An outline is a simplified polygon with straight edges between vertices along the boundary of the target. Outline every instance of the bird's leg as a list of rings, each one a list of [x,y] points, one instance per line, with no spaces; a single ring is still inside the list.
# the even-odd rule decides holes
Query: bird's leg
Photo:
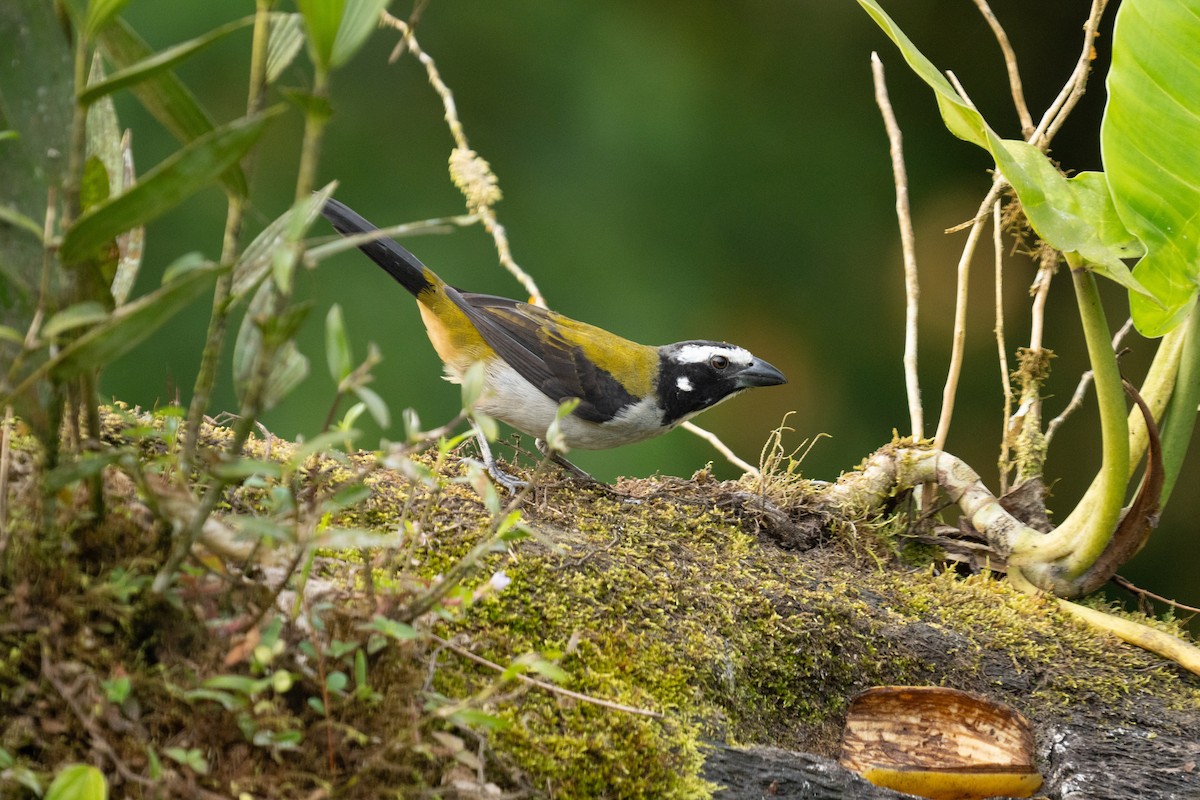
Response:
[[[486,437],[481,429],[472,420],[471,425],[475,432],[475,437],[486,469],[490,476],[510,493],[514,494],[527,486],[526,482],[504,472],[500,469],[492,453]]]
[[[535,444],[539,452],[544,456],[549,456],[551,460],[574,477],[584,482],[603,485],[602,483],[557,452],[550,453],[545,441],[539,438],[535,440]]]

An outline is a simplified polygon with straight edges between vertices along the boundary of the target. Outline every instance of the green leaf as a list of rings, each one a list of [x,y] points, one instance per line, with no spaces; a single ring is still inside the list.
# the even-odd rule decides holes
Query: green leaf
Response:
[[[265,129],[267,122],[280,111],[276,108],[263,113],[238,119],[192,142],[147,173],[139,183],[128,191],[86,212],[65,232],[59,255],[65,263],[70,264],[92,257],[100,248],[120,234],[160,216],[189,196],[207,185],[244,154],[254,144]]]
[[[43,800],[106,800],[108,796],[108,786],[103,774],[97,768],[84,764],[74,764],[66,767],[59,772],[47,790]]]
[[[106,321],[89,330],[66,346],[34,375],[47,370],[57,380],[65,380],[86,370],[99,368],[111,362],[143,341],[198,296],[212,289],[220,268],[196,269],[178,280],[119,308],[110,314]]]
[[[331,376],[336,384],[340,384],[353,370],[353,357],[345,327],[341,308],[339,304],[335,303],[330,308],[327,314],[325,326],[325,340],[327,361]]]
[[[203,35],[183,43],[170,47],[122,68],[106,79],[90,85],[79,94],[79,102],[86,106],[118,90],[131,86],[169,71],[188,58],[202,51],[231,33],[251,24],[255,17],[250,16],[222,25]]]
[[[186,144],[212,131],[214,124],[211,117],[182,82],[172,72],[165,72],[133,85],[132,91],[144,107],[181,143]],[[153,50],[120,18],[101,32],[99,40],[109,60],[120,70],[152,56]],[[249,193],[245,176],[238,164],[232,164],[220,177],[227,191],[239,196]]]
[[[421,638],[422,634],[412,626],[408,624],[377,615],[367,624],[362,626],[362,630],[376,631],[390,638],[400,641],[407,641]]]
[[[271,16],[266,67],[266,80],[268,84],[273,84],[287,67],[291,64],[305,40],[302,15],[294,13],[273,13]]]
[[[385,429],[390,427],[390,413],[386,402],[373,390],[365,386],[355,386],[353,391],[366,407],[371,416],[380,427]]]
[[[93,301],[86,301],[68,307],[57,313],[46,322],[40,333],[43,338],[52,339],[64,331],[104,321],[110,314],[109,310],[99,302]]]
[[[276,251],[287,241],[297,241],[305,236],[308,230],[319,215],[325,203],[336,187],[336,182],[331,182],[308,198],[299,201],[268,225],[246,248],[234,267],[230,298],[231,305],[238,303],[258,287],[271,270]],[[294,225],[297,218],[303,222],[298,226]]]
[[[1101,126],[1101,152],[1116,211],[1126,227],[1145,243],[1148,252],[1134,268],[1136,278],[1154,293],[1161,305],[1131,293],[1130,301],[1134,324],[1144,336],[1159,336],[1177,326],[1195,306],[1200,279],[1200,61],[1200,5],[1176,0],[1124,0],[1118,10],[1113,34],[1112,65],[1107,78],[1108,100]]]
[[[1041,151],[1024,141],[1001,139],[988,125],[981,115],[963,100],[934,64],[928,60],[874,0],[859,0],[860,4],[897,46],[911,69],[933,89],[945,125],[955,136],[984,148],[992,155],[998,169],[1015,190],[1031,225],[1042,239],[1063,252],[1079,254],[1089,267],[1133,291],[1149,295],[1149,291],[1137,281],[1121,259],[1128,249],[1112,243],[1126,243],[1133,237],[1119,231],[1122,222],[1112,209],[1112,201],[1100,192],[1102,184],[1095,179],[1068,180]]]
[[[347,0],[297,0],[296,4],[304,20],[308,36],[310,56],[317,67],[322,70],[328,70],[332,64],[333,50]]]
[[[346,0],[345,10],[333,44],[330,65],[335,68],[346,64],[379,26],[381,12],[388,6],[390,0]]]
[[[128,4],[129,0],[89,0],[84,24],[84,33],[89,38],[93,37],[110,23],[116,15]]]

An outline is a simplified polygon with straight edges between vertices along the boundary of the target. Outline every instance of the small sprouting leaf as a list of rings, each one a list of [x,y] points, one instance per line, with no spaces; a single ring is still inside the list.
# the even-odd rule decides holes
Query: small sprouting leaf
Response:
[[[164,270],[162,280],[162,285],[168,285],[194,270],[213,267],[212,263],[204,257],[201,253],[193,251],[180,256],[170,263]]]
[[[128,699],[132,691],[132,682],[128,675],[119,675],[111,680],[101,680],[101,687],[104,691],[106,700],[116,705],[121,705]]]
[[[101,303],[94,301],[86,301],[68,307],[57,313],[48,320],[41,331],[41,337],[51,339],[68,330],[100,322],[106,319],[111,312]]]
[[[354,394],[361,400],[375,421],[380,427],[385,429],[390,426],[390,414],[387,404],[377,393],[365,386],[358,386],[353,389]]]
[[[461,382],[462,398],[462,408],[471,409],[479,399],[485,387],[486,369],[483,361],[478,361],[469,368],[462,378]]]
[[[300,14],[276,12],[271,15],[266,68],[266,80],[268,84],[273,84],[287,67],[291,64],[305,40],[302,18]]]
[[[325,341],[327,362],[331,376],[336,384],[340,384],[353,370],[353,357],[340,305],[335,303],[330,308],[327,314],[325,324]]]
[[[329,66],[339,67],[347,63],[365,42],[371,33],[379,27],[380,16],[391,0],[346,0],[345,10],[334,41]]]
[[[307,704],[317,713],[323,716],[325,715],[325,707],[321,697],[311,696],[307,698]]]
[[[39,242],[42,240],[43,228],[33,220],[15,209],[6,205],[0,204],[0,223],[5,223],[25,231],[33,235]]]
[[[503,730],[512,726],[511,721],[482,711],[477,709],[465,708],[456,711],[448,715],[448,719],[455,724],[470,728],[475,727],[491,730]]]
[[[198,774],[203,775],[208,774],[208,764],[199,748],[190,748],[186,749],[177,747],[172,747],[164,749],[163,753],[180,764],[186,766]]]
[[[107,95],[167,72],[189,57],[205,49],[229,34],[252,23],[254,18],[250,16],[222,25],[197,38],[168,48],[120,69],[106,79],[91,84],[79,94],[79,102],[86,106]]]
[[[362,626],[363,630],[376,631],[390,638],[400,641],[407,641],[420,638],[421,634],[412,626],[408,624],[377,615],[367,624]]]
[[[104,468],[116,463],[129,452],[121,449],[112,449],[82,455],[73,461],[57,466],[44,477],[44,485],[47,492],[53,492],[71,484],[88,478],[100,473]]]
[[[340,694],[344,692],[349,683],[349,678],[345,673],[339,670],[329,673],[326,677],[326,689],[332,692]]]
[[[95,767],[83,764],[72,764],[60,771],[47,789],[43,800],[106,800],[108,796],[108,786],[103,774]]]
[[[64,234],[59,256],[68,264],[85,260],[118,235],[158,217],[198,190],[205,187],[231,164],[235,163],[260,137],[268,123],[281,109],[275,108],[262,113],[238,119],[192,142],[147,173],[139,183],[124,193],[85,212]]]

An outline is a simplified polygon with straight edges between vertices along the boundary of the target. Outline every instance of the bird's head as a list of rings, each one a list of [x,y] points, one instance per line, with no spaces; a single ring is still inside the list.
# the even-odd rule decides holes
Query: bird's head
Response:
[[[700,340],[679,342],[659,348],[660,368],[657,390],[660,403],[664,411],[664,424],[673,426],[749,388],[784,384],[787,380],[778,369],[743,348],[726,343]]]

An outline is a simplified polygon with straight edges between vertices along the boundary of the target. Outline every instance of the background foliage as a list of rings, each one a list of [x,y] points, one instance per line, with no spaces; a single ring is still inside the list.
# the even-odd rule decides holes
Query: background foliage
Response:
[[[553,308],[651,344],[696,336],[734,340],[772,361],[792,379],[783,389],[753,393],[700,418],[751,461],[769,430],[791,409],[797,440],[826,432],[804,463],[807,474],[831,479],[906,425],[902,372],[902,282],[886,141],[872,97],[867,53],[880,50],[903,129],[923,280],[922,378],[928,407],[936,407],[949,343],[954,269],[962,237],[941,232],[971,215],[988,181],[986,155],[943,130],[927,93],[856,4],[669,2],[557,6],[518,0],[501,4],[430,4],[417,31],[454,92],[471,143],[494,167],[507,197],[497,208],[520,264],[535,276]],[[451,143],[423,71],[412,59],[386,64],[393,37],[377,36],[333,82],[334,111],[318,181],[340,180],[338,196],[379,224],[460,213],[461,199],[444,172]],[[320,353],[325,306],[341,303],[357,353],[378,342],[385,358],[374,386],[396,410],[411,405],[432,425],[456,413],[460,392],[436,379],[440,369],[409,298],[367,262],[353,253],[299,277],[296,296],[319,304],[300,337],[303,349]],[[914,0],[888,10],[931,59],[954,70],[1001,135],[1017,135],[999,54],[979,13],[961,0]],[[993,486],[1001,404],[991,328],[989,253],[977,268],[967,367],[948,449],[974,465]],[[199,301],[160,335],[107,369],[101,393],[150,407],[189,393],[209,306]],[[1012,0],[996,7],[1018,52],[1031,107],[1043,107],[1071,69],[1085,4]],[[225,200],[211,189],[150,225],[138,294],[160,282],[155,270],[189,249],[217,254]],[[497,266],[491,239],[478,229],[406,242],[448,280],[467,289],[513,295],[520,290]],[[1190,574],[1168,575],[1200,512],[1194,492],[1175,495],[1157,535],[1123,574],[1161,593],[1195,604],[1200,598]],[[244,62],[249,31],[240,31],[180,68],[181,76],[223,120],[242,114]],[[601,477],[659,471],[685,475],[715,456],[701,441],[677,432],[651,443],[574,458]],[[177,5],[168,16],[155,3],[134,0],[125,15],[156,49],[183,41],[251,9],[232,0]],[[258,203],[248,218],[252,232],[290,205],[291,176],[300,140],[299,118],[293,115],[271,126],[257,167]],[[1097,422],[1090,404],[1058,434],[1047,465],[1059,508],[1068,509],[1092,474]],[[1054,157],[1075,169],[1097,169],[1110,10],[1101,36],[1089,94],[1055,142]],[[1051,294],[1049,346],[1057,352],[1048,415],[1065,405],[1085,364],[1069,283],[1061,279]],[[320,427],[333,386],[324,370],[313,369],[306,386],[265,417],[273,432],[288,437]],[[178,147],[130,98],[117,95],[121,124],[136,129],[135,152],[143,170]],[[1019,344],[1032,265],[1017,255],[1008,273],[1010,344]],[[1139,377],[1150,349],[1132,338],[1121,368]],[[227,358],[213,408],[235,408]],[[1105,286],[1114,325],[1127,298],[1115,286]],[[1194,451],[1181,488],[1200,467]],[[306,79],[293,71],[282,82],[301,85]]]

